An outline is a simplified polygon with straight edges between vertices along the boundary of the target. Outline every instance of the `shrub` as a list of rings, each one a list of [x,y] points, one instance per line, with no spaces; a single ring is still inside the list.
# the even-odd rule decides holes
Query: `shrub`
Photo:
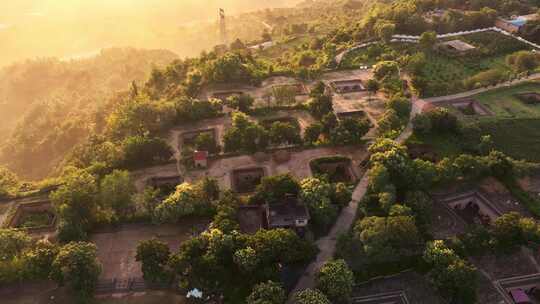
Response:
[[[329,300],[336,304],[343,303],[349,303],[354,282],[354,277],[348,266],[344,260],[327,261],[321,268],[316,277],[316,285],[319,290],[327,296]]]
[[[171,277],[171,276],[167,268],[167,264],[170,256],[170,250],[167,244],[156,239],[152,239],[150,240],[140,241],[137,246],[136,251],[136,261],[140,261],[144,280],[148,282],[157,283],[166,283]]]

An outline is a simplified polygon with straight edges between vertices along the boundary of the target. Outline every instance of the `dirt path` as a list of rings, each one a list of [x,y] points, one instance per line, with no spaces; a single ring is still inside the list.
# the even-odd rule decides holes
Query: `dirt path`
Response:
[[[540,73],[536,73],[524,78],[511,81],[507,82],[494,86],[483,88],[473,90],[456,94],[444,96],[425,98],[424,101],[428,103],[432,103],[437,102],[449,100],[465,98],[485,92],[493,90],[500,88],[508,87],[533,80],[540,79]]]

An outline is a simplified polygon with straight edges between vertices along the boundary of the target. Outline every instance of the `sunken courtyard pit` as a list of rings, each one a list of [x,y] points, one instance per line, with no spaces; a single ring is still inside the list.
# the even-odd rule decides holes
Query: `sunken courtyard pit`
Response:
[[[356,179],[352,166],[352,162],[350,158],[345,157],[341,156],[336,156],[334,157],[328,157],[316,159],[310,162],[311,171],[314,176],[327,176],[330,182],[335,183],[339,182],[343,182],[347,183],[354,182]]]
[[[25,229],[29,234],[35,233],[54,232],[56,228],[57,217],[52,204],[50,200],[39,200],[37,201],[26,202],[18,205],[12,217],[8,220],[7,227],[12,228]]]
[[[257,167],[255,168],[240,169],[232,171],[232,187],[236,193],[249,193],[255,191],[256,187],[260,184],[262,179],[265,175],[265,171],[264,168]]]

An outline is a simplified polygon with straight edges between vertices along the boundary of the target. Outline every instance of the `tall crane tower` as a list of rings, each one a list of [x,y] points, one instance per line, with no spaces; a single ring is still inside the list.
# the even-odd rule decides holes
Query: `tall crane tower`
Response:
[[[219,20],[220,42],[222,45],[226,45],[228,44],[227,33],[226,22],[226,18],[224,9],[220,8],[219,11],[219,17],[218,15]]]

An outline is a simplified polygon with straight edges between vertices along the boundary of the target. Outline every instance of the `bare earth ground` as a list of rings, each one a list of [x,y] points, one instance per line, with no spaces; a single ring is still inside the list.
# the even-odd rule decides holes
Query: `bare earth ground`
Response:
[[[497,255],[489,254],[482,256],[469,258],[472,263],[479,269],[487,273],[492,280],[524,275],[533,274],[538,272],[537,266],[525,250],[518,250],[510,254],[505,254]]]
[[[214,92],[225,91],[242,91],[255,99],[255,107],[265,107],[273,104],[274,103],[269,104],[267,96],[271,95],[272,87],[277,85],[294,84],[299,82],[298,80],[292,77],[280,76],[275,76],[267,79],[262,82],[260,87],[255,87],[243,84],[230,84],[226,86],[217,85],[210,88],[204,88],[200,98],[210,98]],[[328,82],[333,80],[358,79],[365,81],[371,78],[372,74],[371,70],[356,70],[350,70],[330,72],[321,76],[320,81]],[[320,80],[315,81],[304,83],[308,91],[312,88],[315,83]],[[297,101],[300,102],[307,100],[308,96],[297,96]]]
[[[2,304],[71,304],[76,303],[76,300],[62,288],[56,288],[54,283],[42,284],[31,287],[27,287],[24,291],[18,292],[16,294],[6,295],[2,297]],[[173,304],[183,304],[187,303],[184,297],[171,292],[157,291],[146,291],[120,295],[97,297],[92,301],[89,304]]]
[[[161,177],[181,175],[178,166],[176,162],[169,164],[147,168],[136,171],[131,172],[131,175],[134,181],[135,186],[138,192],[142,192],[147,185],[147,180],[152,177]]]
[[[432,212],[431,221],[431,225],[430,229],[435,239],[446,239],[459,234],[466,232],[467,227],[463,220],[462,220],[443,203],[438,202],[434,202]]]
[[[444,189],[435,189],[432,193],[437,196],[442,196],[450,194],[458,193],[476,189],[480,190],[493,205],[504,214],[510,212],[517,212],[526,217],[532,217],[531,213],[514,197],[511,194],[504,185],[494,178],[488,177],[475,184],[465,183],[457,183],[453,185],[446,185]]]
[[[188,219],[174,225],[161,225],[157,226],[149,224],[127,224],[122,226],[114,231],[108,232],[96,233],[91,236],[91,241],[97,245],[98,249],[98,258],[102,265],[102,271],[100,279],[116,279],[138,278],[142,277],[140,263],[135,261],[136,249],[138,241],[156,238],[167,243],[173,252],[177,251],[181,243],[193,235],[197,235],[206,228],[209,222],[208,220],[194,219]]]
[[[259,122],[264,120],[290,117],[295,118],[300,126],[302,136],[303,136],[306,128],[316,121],[307,111],[297,110],[292,110],[290,111],[277,111],[269,115],[256,118]]]
[[[363,296],[400,291],[404,291],[410,303],[421,304],[442,304],[446,302],[438,296],[437,292],[425,277],[417,273],[410,271],[395,276],[376,279],[364,284],[360,285],[354,288],[353,296]]]

